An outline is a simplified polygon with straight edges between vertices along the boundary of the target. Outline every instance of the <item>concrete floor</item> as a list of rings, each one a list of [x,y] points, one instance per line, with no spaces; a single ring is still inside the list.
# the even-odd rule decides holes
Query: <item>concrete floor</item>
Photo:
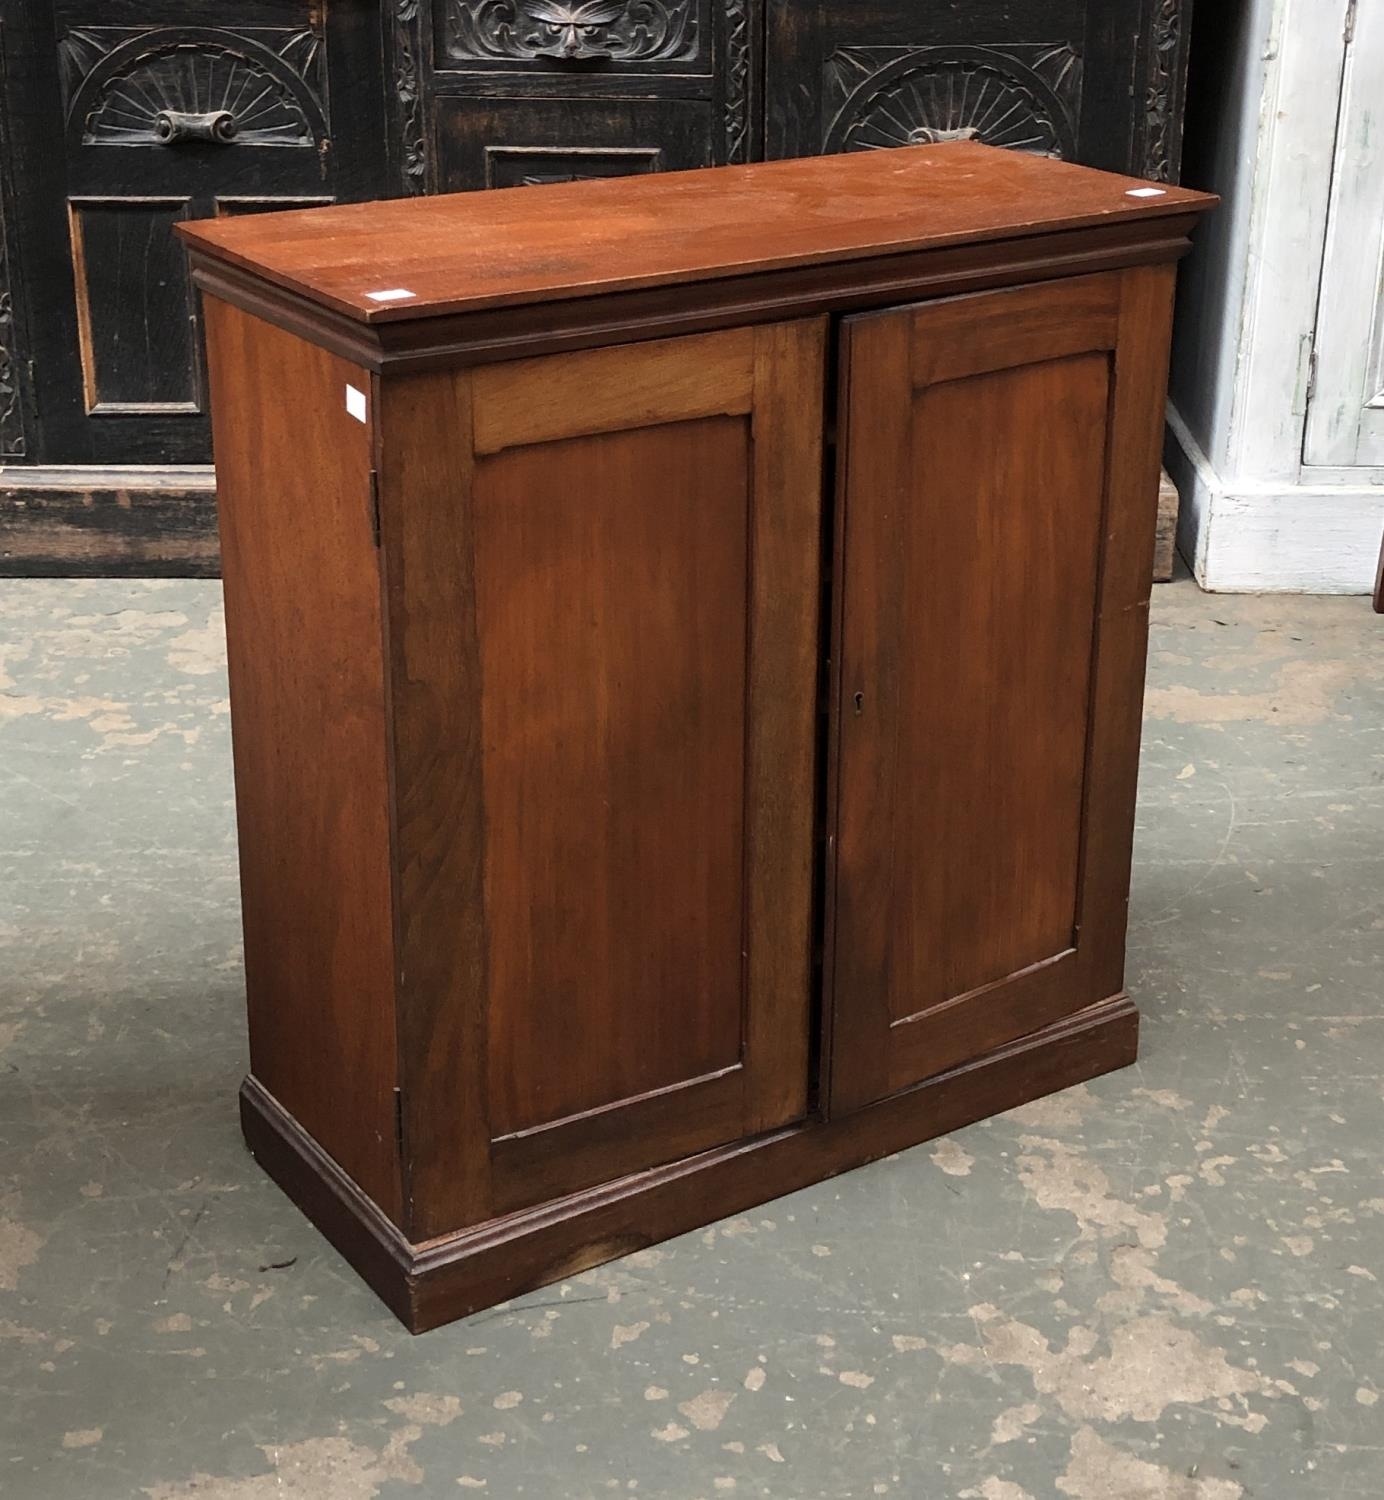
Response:
[[[1209,598],[1185,582],[1157,590],[1129,977],[1145,1018],[1143,1061],[1130,1069],[414,1341],[257,1169],[240,1145],[234,1096],[245,1062],[227,710],[218,586],[207,582],[6,582],[0,602],[0,901],[0,1495],[18,1500],[369,1500],[479,1492],[498,1497],[920,1497],[924,1500],[1377,1500],[1384,1491],[1384,1101],[1384,625],[1361,600]]]

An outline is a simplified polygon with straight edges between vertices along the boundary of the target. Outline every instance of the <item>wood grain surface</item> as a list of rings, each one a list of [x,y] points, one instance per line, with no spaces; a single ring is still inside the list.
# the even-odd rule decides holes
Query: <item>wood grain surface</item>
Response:
[[[1099,852],[1108,834],[1091,826],[1089,797],[1110,817],[1112,780],[1131,801],[1138,746],[1110,724],[1124,705],[1093,695],[1102,552],[1151,535],[1158,470],[1143,440],[1119,453],[1111,420],[1126,424],[1154,404],[1127,389],[1129,375],[1161,360],[1157,340],[1120,337],[1127,283],[1117,274],[962,298],[850,320],[847,329],[839,695],[839,766],[835,834],[832,1110],[857,1107],[1099,1000],[1117,988],[1106,964],[1086,957],[1123,951],[1123,925],[1094,893],[1128,877]],[[1117,495],[1123,520],[1106,538],[1108,494]],[[1115,389],[1115,347],[1127,381]]]
[[[757,1205],[1135,1061],[1139,1026],[1137,1011],[1127,996],[1122,995],[919,1085],[831,1122],[815,1120],[733,1143],[420,1245],[404,1238],[288,1114],[250,1078],[240,1092],[244,1135],[258,1160],[410,1329],[416,1334]]]
[[[402,1212],[394,1107],[396,1068],[387,743],[380,579],[371,518],[369,430],[344,409],[345,385],[369,388],[369,377],[334,356],[213,299],[206,300],[217,454],[252,1073],[388,1214]]]
[[[368,324],[411,320],[450,312],[537,303],[636,288],[720,279],[742,274],[1183,213],[1214,200],[1189,190],[1157,184],[1154,197],[1130,197],[1148,184],[1030,154],[959,142],[856,154],[534,187],[515,192],[453,195],[230,218],[179,226],[177,231],[203,256],[244,268],[321,306]],[[376,300],[371,294],[398,292],[408,296]]]
[[[425,1237],[798,1118],[807,1110],[818,595],[826,322],[808,321],[381,382],[381,528],[390,586],[404,1098],[413,1233]]]
[[[1121,986],[1173,264],[1207,199],[1018,154],[956,144],[807,162],[226,222],[191,233],[208,307],[225,559],[253,1060],[243,1114],[254,1149],[415,1328],[434,1324],[1133,1058],[1138,1019]],[[365,394],[364,422],[345,411],[348,382]],[[370,303],[370,287],[410,294]]]

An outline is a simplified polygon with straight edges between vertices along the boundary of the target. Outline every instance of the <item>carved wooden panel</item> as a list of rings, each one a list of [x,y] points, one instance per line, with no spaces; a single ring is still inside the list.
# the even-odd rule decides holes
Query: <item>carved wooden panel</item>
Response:
[[[10,224],[9,267],[23,273],[19,307],[7,323],[0,294],[0,336],[17,322],[33,330],[33,343],[7,367],[40,383],[26,456],[45,464],[203,463],[209,458],[199,327],[183,254],[169,240],[175,218],[261,211],[381,195],[387,161],[379,123],[385,114],[379,17],[372,5],[304,0],[240,0],[234,8],[211,0],[0,0],[5,42],[4,104],[9,129],[23,132],[14,156],[22,179]],[[15,450],[5,417],[6,366],[0,358],[0,446]]]
[[[1191,0],[706,0],[235,0],[0,0],[0,458],[44,465],[200,463],[210,458],[208,426],[200,410],[201,350],[182,265],[155,245],[173,203],[194,218],[409,193],[530,184],[966,137],[1167,179],[1177,176]],[[151,253],[142,284],[104,263],[108,250],[144,243]]]
[[[966,139],[1068,159],[1074,154],[1082,75],[1081,55],[1070,42],[1043,45],[888,47],[841,47],[830,56],[824,70],[824,151],[830,152]]]
[[[1151,24],[1147,79],[1145,87],[1140,158],[1144,175],[1163,181],[1175,180],[1178,171],[1187,59],[1184,10],[1190,10],[1190,0],[1155,0]]]
[[[328,136],[322,86],[322,46],[314,32],[280,28],[231,31],[221,27],[173,26],[150,28],[91,26],[68,31],[59,47],[69,128],[84,145],[173,146],[194,141],[236,145],[315,147]]]
[[[393,84],[392,149],[400,184],[407,192],[514,185],[565,178],[749,160],[758,154],[757,103],[762,10],[759,0],[437,0],[389,0],[388,35]],[[510,99],[508,134],[458,158],[456,116],[463,98],[477,117],[467,136],[494,115],[493,99]],[[667,107],[652,136],[618,139],[591,123],[605,106],[612,115],[648,103]],[[516,152],[562,155],[522,171]],[[686,134],[691,119],[701,137],[695,145]]]
[[[23,458],[27,450],[27,436],[22,385],[17,365],[20,354],[9,258],[10,182],[8,141],[0,134],[0,147],[4,153],[0,161],[0,458]]]
[[[767,0],[766,71],[766,155],[788,156],[964,138],[1160,177],[1176,175],[1189,0],[1030,0],[1021,8],[1000,0],[968,0],[965,4],[925,6],[894,0],[848,5],[822,0]]]
[[[439,9],[444,66],[496,63],[508,66],[536,62],[617,64],[644,67],[656,64],[695,65],[705,59],[711,7],[708,0],[444,0]]]
[[[423,17],[419,0],[382,0],[390,9],[389,43],[392,68],[391,95],[393,102],[394,155],[398,163],[403,191],[415,194],[426,191],[428,183],[428,154],[422,74],[424,52]]]
[[[719,97],[725,143],[724,161],[732,164],[758,159],[760,152],[756,144],[759,134],[752,112],[759,102],[755,76],[763,27],[761,9],[750,0],[723,0],[722,17],[725,39],[725,52]]]

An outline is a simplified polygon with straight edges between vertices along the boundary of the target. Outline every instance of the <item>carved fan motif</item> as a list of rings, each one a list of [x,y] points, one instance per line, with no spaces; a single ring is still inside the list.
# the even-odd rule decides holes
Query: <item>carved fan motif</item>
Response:
[[[957,49],[930,48],[902,57],[868,79],[849,97],[827,135],[826,150],[844,151],[958,140],[970,140],[1059,158],[1073,154],[1070,125],[1060,99],[1037,74],[1001,54],[979,48]]]
[[[294,88],[266,56],[184,39],[146,53],[104,84],[86,116],[82,137],[85,144],[166,144],[181,137],[169,134],[169,122],[195,121],[207,127],[198,131],[200,138],[262,146],[314,146],[318,129]]]

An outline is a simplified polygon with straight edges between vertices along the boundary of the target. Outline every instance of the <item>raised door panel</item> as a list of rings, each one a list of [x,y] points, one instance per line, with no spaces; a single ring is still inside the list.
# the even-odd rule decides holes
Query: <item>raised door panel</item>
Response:
[[[966,297],[847,320],[843,343],[844,410],[837,680],[831,1108],[849,1109],[949,1069],[1120,990],[1144,615],[1149,585],[1129,563],[1151,550],[1157,479],[1156,417],[1167,326],[1154,320],[1166,288],[1116,273]]]
[[[443,96],[434,104],[438,149],[438,184],[441,191],[520,186],[693,168],[714,164],[710,104],[697,100],[474,98]]]
[[[383,529],[392,603],[401,886],[405,1128],[414,1165],[412,1233],[421,1238],[600,1183],[801,1118],[808,1103],[813,787],[824,323],[816,320],[385,381],[383,388]],[[461,453],[437,451],[444,431]]]
[[[505,1138],[737,1067],[740,1061],[742,862],[747,614],[731,602],[746,599],[749,435],[743,416],[721,416],[509,448],[476,465],[474,483],[478,626],[482,683],[482,754],[487,804],[485,905],[490,926],[489,1087],[492,1127]],[[662,476],[653,504],[647,476]]]
[[[195,307],[182,249],[172,229],[188,215],[188,199],[68,200],[85,409],[88,416],[193,415],[203,411],[201,370],[195,343]]]

